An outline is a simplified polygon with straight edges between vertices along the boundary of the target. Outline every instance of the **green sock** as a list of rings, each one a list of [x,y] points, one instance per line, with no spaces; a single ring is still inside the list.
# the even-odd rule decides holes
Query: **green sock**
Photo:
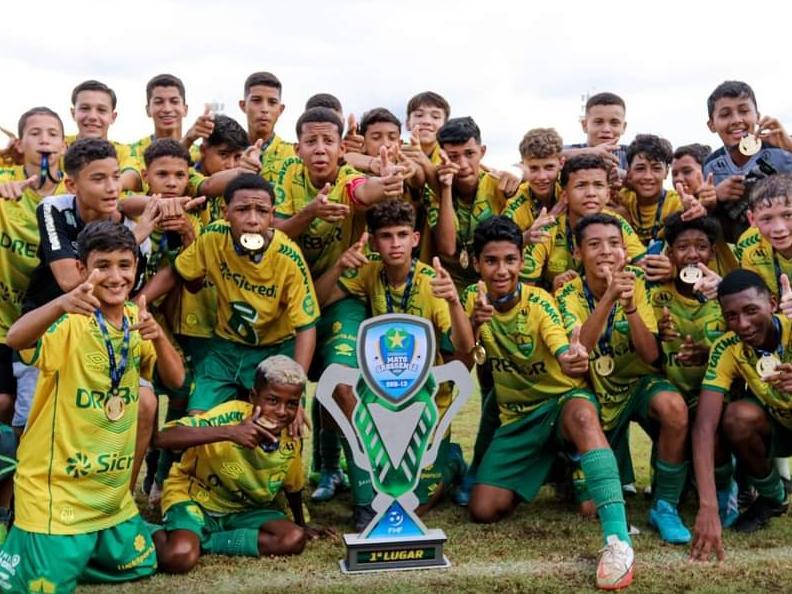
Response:
[[[655,474],[653,496],[653,501],[663,500],[669,503],[676,508],[685,485],[688,469],[688,462],[677,464],[670,463],[657,459],[655,463]]]
[[[783,502],[787,499],[784,487],[777,469],[773,464],[772,469],[770,473],[767,477],[760,479],[750,476],[747,477],[749,481],[756,489],[759,495],[777,502]]]
[[[250,556],[255,557],[259,556],[258,543],[258,529],[253,529],[247,528],[227,531],[217,532],[210,535],[208,542],[203,548],[205,552],[212,554],[219,554],[233,556]]]
[[[632,545],[626,518],[625,504],[622,492],[617,463],[612,450],[608,448],[604,448],[588,451],[582,455],[580,460],[582,472],[584,473],[588,491],[596,505],[603,532],[603,536],[606,543],[608,536],[615,535],[622,541]]]
[[[322,427],[319,433],[320,446],[321,466],[322,470],[335,471],[339,470],[340,452],[340,441],[338,432],[336,430]]]
[[[714,471],[716,490],[721,491],[730,487],[733,479],[734,469],[731,460],[730,460],[725,464],[715,467]]]
[[[346,439],[341,439],[342,445],[344,449],[348,472],[353,503],[355,505],[368,505],[373,501],[374,495],[370,473],[361,469],[355,464],[351,449]]]

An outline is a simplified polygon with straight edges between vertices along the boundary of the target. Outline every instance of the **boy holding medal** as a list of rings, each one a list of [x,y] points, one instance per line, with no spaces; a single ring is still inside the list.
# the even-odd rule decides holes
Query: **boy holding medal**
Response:
[[[127,227],[107,220],[88,224],[78,236],[80,284],[71,291],[24,315],[9,330],[7,342],[23,359],[41,370],[26,431],[19,447],[16,480],[16,521],[0,554],[3,570],[0,587],[12,591],[26,591],[36,585],[49,591],[72,591],[78,582],[123,582],[152,574],[156,567],[154,547],[147,527],[139,515],[129,488],[134,462],[141,376],[150,381],[156,363],[158,374],[166,385],[176,388],[184,382],[181,359],[143,303],[140,308],[127,301],[135,279],[138,242]]]
[[[163,495],[164,529],[153,534],[161,570],[176,573],[185,573],[194,567],[202,553],[255,556],[301,554],[308,536],[315,536],[322,532],[307,527],[303,515],[302,501],[303,473],[300,440],[290,435],[288,429],[299,409],[307,378],[302,367],[286,355],[274,355],[259,363],[249,401],[233,400],[220,405],[205,413],[169,422],[156,440],[161,447],[184,451],[180,462],[174,466],[166,482]],[[272,502],[281,490],[285,491],[295,522],[290,521]]]
[[[433,268],[412,257],[412,252],[419,242],[419,232],[414,230],[415,212],[412,206],[404,201],[391,199],[377,204],[366,212],[368,231],[317,281],[316,286],[321,306],[325,307],[350,295],[366,301],[373,316],[389,313],[406,313],[431,320],[438,336],[438,364],[453,357],[467,362],[474,343],[469,320],[463,309],[452,279],[436,257]],[[432,506],[455,477],[460,479],[465,470],[461,454],[446,435],[434,466],[422,470],[422,478],[416,492],[424,510]],[[441,416],[451,403],[451,387],[443,383],[435,396]],[[351,478],[356,507],[368,504],[372,493],[357,492],[359,470],[354,469]],[[351,416],[354,400],[339,402],[344,412]],[[370,248],[380,256],[366,257],[363,250],[370,235]]]
[[[632,580],[633,552],[629,535],[616,460],[600,425],[595,398],[586,388],[583,378],[588,370],[588,351],[579,343],[580,326],[575,328],[569,341],[560,315],[551,296],[542,289],[522,284],[519,279],[522,266],[522,232],[514,222],[500,215],[486,220],[476,229],[474,243],[474,263],[483,280],[465,291],[466,310],[480,339],[476,344],[477,364],[482,356],[492,366],[495,391],[487,396],[482,422],[497,427],[478,466],[470,504],[472,521],[487,523],[497,522],[514,510],[519,502],[533,499],[549,473],[557,452],[569,448],[579,453],[602,524],[605,545],[597,568],[597,586],[604,589],[625,588]]]
[[[724,277],[718,288],[718,299],[729,331],[714,343],[700,394],[696,419],[692,434],[694,464],[700,502],[694,529],[695,534],[691,558],[706,561],[715,552],[720,560],[724,557],[715,486],[716,477],[731,474],[731,458],[727,455],[718,456],[717,437],[720,432],[737,459],[748,480],[758,492],[758,497],[737,519],[732,528],[741,532],[753,532],[765,526],[772,517],[782,515],[788,507],[786,491],[772,458],[792,454],[792,407],[789,402],[792,391],[792,366],[789,362],[789,353],[792,346],[792,321],[784,315],[774,314],[778,302],[760,275],[748,270],[735,270]],[[724,406],[724,396],[735,382],[747,384],[749,395]]]
[[[601,421],[610,445],[625,464],[624,451],[629,423],[634,420],[641,424],[656,444],[654,500],[649,516],[649,522],[666,542],[677,544],[689,542],[690,535],[676,509],[687,478],[686,452],[688,415],[684,400],[675,387],[661,376],[654,365],[661,355],[657,342],[657,323],[650,305],[642,270],[627,265],[621,222],[612,215],[598,214],[583,217],[575,226],[576,255],[583,263],[583,275],[570,280],[555,293],[568,333],[580,324],[580,342],[594,357],[589,377],[601,406]]]

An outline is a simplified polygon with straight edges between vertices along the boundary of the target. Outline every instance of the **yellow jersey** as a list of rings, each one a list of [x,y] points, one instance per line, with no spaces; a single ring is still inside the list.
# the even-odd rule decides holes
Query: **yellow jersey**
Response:
[[[261,167],[260,174],[263,178],[271,183],[277,182],[281,170],[284,165],[286,160],[296,156],[294,144],[286,142],[278,136],[274,135],[271,141],[261,153]]]
[[[619,196],[620,203],[626,210],[628,214],[628,221],[645,246],[654,240],[661,240],[665,237],[664,222],[668,216],[683,210],[683,205],[679,194],[673,190],[663,190],[656,203],[645,205],[639,205],[637,196],[634,191],[625,188],[620,191]]]
[[[152,342],[141,339],[138,332],[131,331],[127,366],[121,380],[119,390],[125,404],[124,415],[116,421],[108,420],[104,409],[111,387],[108,355],[103,337],[95,316],[67,314],[55,321],[33,348],[19,352],[23,361],[39,368],[40,372],[32,403],[27,427],[20,441],[15,479],[16,525],[29,532],[66,535],[93,532],[114,526],[139,514],[130,491],[130,482],[135,452],[140,378],[151,380],[156,358]],[[108,331],[116,356],[120,356],[123,332],[107,323]],[[131,325],[137,322],[137,306],[128,302],[123,309]]]
[[[740,237],[736,245],[735,254],[741,267],[754,272],[761,276],[771,291],[776,297],[780,297],[780,274],[787,274],[792,280],[792,259],[788,259],[774,250],[769,240],[763,237],[758,228],[749,227]]]

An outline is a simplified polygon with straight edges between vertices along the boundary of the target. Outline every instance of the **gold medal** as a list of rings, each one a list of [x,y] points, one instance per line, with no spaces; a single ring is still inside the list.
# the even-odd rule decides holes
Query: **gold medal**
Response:
[[[738,149],[741,154],[745,156],[752,156],[758,153],[762,147],[762,141],[756,136],[752,134],[748,134],[739,141]]]
[[[485,347],[479,342],[476,342],[473,351],[473,356],[474,360],[477,365],[483,365],[486,361],[487,355]]]
[[[682,281],[686,283],[691,285],[696,283],[702,278],[703,274],[701,270],[697,266],[693,265],[690,265],[683,268],[680,272],[679,276]]]
[[[462,268],[467,270],[470,264],[470,260],[468,252],[464,247],[460,253],[459,259],[459,263]]]
[[[124,401],[117,393],[113,393],[105,402],[104,409],[107,419],[114,422],[117,421],[123,417],[125,412],[125,406]]]
[[[765,379],[773,374],[778,366],[782,363],[776,354],[765,354],[759,358],[756,364],[756,370],[762,379]]]
[[[602,355],[596,359],[595,358],[594,365],[595,371],[601,376],[605,377],[610,375],[614,371],[615,367],[615,362],[613,358],[609,355]]]
[[[264,245],[264,238],[262,235],[254,233],[245,233],[240,236],[240,243],[244,249],[250,252],[256,252],[262,249]]]

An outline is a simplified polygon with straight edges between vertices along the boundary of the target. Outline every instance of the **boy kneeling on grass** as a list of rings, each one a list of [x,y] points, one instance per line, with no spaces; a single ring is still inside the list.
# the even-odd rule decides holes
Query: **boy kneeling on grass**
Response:
[[[231,400],[199,415],[186,417],[168,424],[158,436],[156,445],[164,449],[185,450],[180,463],[174,465],[165,483],[162,499],[164,530],[155,532],[154,537],[160,569],[174,573],[186,573],[196,565],[201,553],[250,556],[300,554],[308,538],[331,533],[327,530],[307,528],[303,514],[302,501],[303,475],[300,439],[289,435],[288,427],[295,420],[307,378],[301,366],[288,356],[274,355],[261,362],[256,369],[255,382],[249,401]],[[273,502],[280,489],[284,490],[295,521],[289,521]]]

